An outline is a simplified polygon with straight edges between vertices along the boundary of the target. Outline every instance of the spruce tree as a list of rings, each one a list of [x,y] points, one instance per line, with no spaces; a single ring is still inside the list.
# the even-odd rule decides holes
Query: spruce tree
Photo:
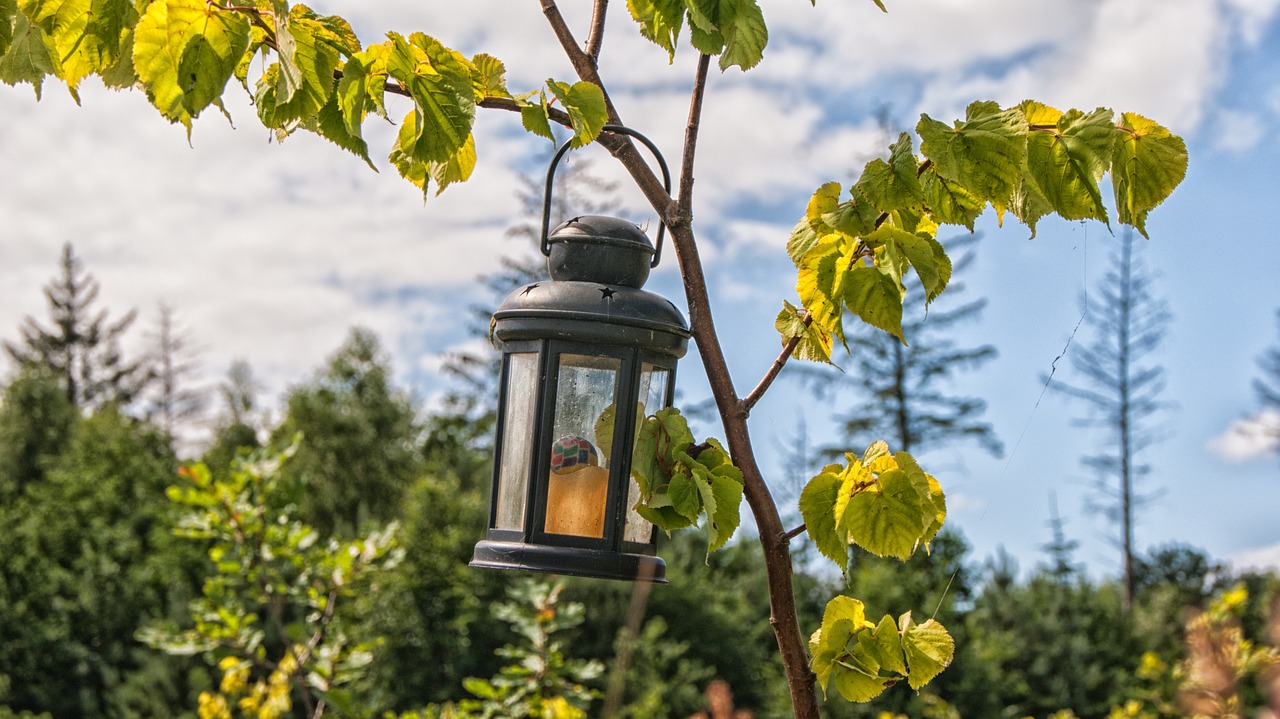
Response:
[[[1161,399],[1166,383],[1164,367],[1151,361],[1149,356],[1158,349],[1167,332],[1170,316],[1165,302],[1155,295],[1152,277],[1135,254],[1137,241],[1130,231],[1120,236],[1112,268],[1100,282],[1093,296],[1081,299],[1087,311],[1086,321],[1092,333],[1091,342],[1070,355],[1072,365],[1085,382],[1081,385],[1053,383],[1050,388],[1083,402],[1090,412],[1078,423],[1103,430],[1103,450],[1083,457],[1081,462],[1096,474],[1095,495],[1088,507],[1101,513],[1118,528],[1114,540],[1122,554],[1122,603],[1125,614],[1131,611],[1134,591],[1134,525],[1136,513],[1158,496],[1142,490],[1136,484],[1152,470],[1138,456],[1160,438],[1165,428],[1153,421],[1157,414],[1169,408],[1169,403]]]
[[[32,317],[26,317],[20,329],[21,343],[4,342],[5,351],[20,366],[44,366],[56,373],[68,401],[84,410],[112,402],[127,405],[136,399],[153,377],[145,360],[126,361],[121,348],[122,337],[136,319],[137,313],[132,309],[118,320],[110,321],[108,311],[95,308],[100,289],[98,281],[85,270],[68,242],[63,248],[59,264],[60,275],[44,288],[52,327],[46,327]]]

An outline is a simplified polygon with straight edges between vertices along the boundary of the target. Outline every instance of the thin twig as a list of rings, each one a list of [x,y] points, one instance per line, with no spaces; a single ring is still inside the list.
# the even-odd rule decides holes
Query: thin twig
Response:
[[[586,46],[585,53],[598,68],[599,57],[603,40],[607,10],[608,0],[595,0],[591,25]]]
[[[807,531],[807,524],[801,524],[801,525],[784,533],[781,538],[784,542],[788,542],[792,539]]]
[[[754,406],[764,395],[794,352],[802,338],[797,336],[791,338],[784,346],[783,350],[757,385],[740,404],[741,411],[744,415],[748,415]],[[812,315],[806,312],[802,321],[807,328],[812,322]]]
[[[710,60],[710,55],[702,54],[699,59],[695,81],[690,102],[690,109],[687,123],[682,157],[677,212],[680,217],[674,218],[679,222],[692,222],[692,196],[694,180],[693,168],[700,122]]]
[[[609,124],[623,124],[599,75],[593,59],[579,47],[557,6],[555,0],[541,0],[542,9],[563,49],[579,77],[598,86],[604,95]],[[622,144],[630,147],[629,141]]]

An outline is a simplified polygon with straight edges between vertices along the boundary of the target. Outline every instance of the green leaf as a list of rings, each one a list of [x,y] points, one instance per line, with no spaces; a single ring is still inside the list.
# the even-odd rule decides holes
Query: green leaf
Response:
[[[719,29],[725,40],[725,48],[720,57],[719,65],[722,72],[735,65],[745,72],[759,64],[768,41],[768,34],[762,11],[756,0],[720,0],[720,11],[721,19]]]
[[[1022,107],[1033,130],[1028,137],[1026,164],[1028,173],[1045,200],[1059,216],[1067,220],[1094,219],[1107,222],[1107,212],[1102,200],[1099,182],[1110,162],[1115,134],[1111,111],[1100,108],[1087,115],[1075,109],[1063,114],[1037,103],[1027,102]]]
[[[506,87],[505,80],[505,66],[498,58],[482,53],[473,56],[471,62],[475,70],[473,74],[473,85],[478,99],[489,97],[509,98],[510,94]]]
[[[672,507],[652,507],[641,504],[634,508],[641,517],[670,534],[671,531],[691,526],[696,522],[682,515]]]
[[[190,132],[190,121],[209,105],[217,101],[247,48],[249,39],[248,21],[237,13],[224,12],[203,0],[154,0],[135,28],[133,58],[134,67],[152,102],[168,120],[184,124]]]
[[[811,667],[817,676],[819,684],[825,692],[837,661],[846,653],[847,646],[857,633],[865,628],[866,623],[864,606],[860,601],[840,594],[828,602],[825,608],[821,626],[812,636],[810,640]]]
[[[358,124],[354,135],[351,131],[338,100],[338,96],[334,95],[315,117],[307,120],[303,125],[308,129],[361,158],[375,171],[377,170],[369,158],[367,144],[360,136]]]
[[[362,128],[368,109],[372,103],[369,93],[370,79],[370,68],[365,59],[358,55],[348,60],[343,67],[343,75],[338,84],[335,96],[347,134],[358,138],[362,136]]]
[[[0,56],[0,81],[11,86],[21,83],[31,84],[38,100],[41,95],[44,77],[55,73],[54,61],[48,51],[43,32],[37,27],[32,26],[24,15],[14,9],[14,21],[11,38],[7,52]]]
[[[607,121],[608,116],[603,92],[598,85],[583,81],[570,85],[549,79],[546,84],[569,116],[575,134],[571,146],[575,148],[582,147],[594,141]]]
[[[99,73],[115,64],[119,58],[126,19],[136,22],[136,15],[129,0],[20,0],[18,4],[29,20],[40,27],[52,43],[48,49],[56,55],[58,74],[74,92],[81,80],[88,75]]]
[[[708,524],[709,536],[708,553],[724,546],[736,531],[740,523],[740,507],[743,496],[743,484],[740,478],[736,481],[731,477],[721,473],[713,472],[710,477],[711,491],[714,498],[714,506],[708,514]]]
[[[627,5],[633,19],[639,24],[641,35],[667,51],[669,56],[669,62],[674,60],[675,49],[685,14],[685,0],[628,0]]]
[[[952,662],[955,647],[953,639],[942,625],[931,619],[921,624],[913,624],[909,611],[900,618],[902,643],[908,667],[908,682],[912,689],[918,690],[934,678]]]
[[[281,103],[288,103],[303,84],[303,73],[296,59],[297,49],[291,26],[293,19],[287,0],[271,0],[275,30],[275,44],[277,51],[279,69],[276,78],[274,97]]]
[[[276,127],[282,127],[291,122],[312,116],[327,104],[336,87],[334,73],[338,68],[343,55],[331,40],[329,30],[319,22],[303,15],[305,8],[296,5],[288,24],[294,48],[291,58],[286,59],[283,51],[277,64],[280,68],[275,89],[275,106],[271,116]],[[296,80],[287,77],[295,71],[301,74]]]
[[[820,238],[808,219],[804,218],[797,223],[786,245],[787,252],[794,264],[799,268],[803,259],[819,242]]]
[[[927,202],[935,221],[941,224],[955,224],[964,226],[972,232],[974,228],[974,222],[985,206],[983,200],[957,183],[951,181],[939,175],[936,167],[931,164],[920,178]]]
[[[842,193],[841,185],[837,182],[832,181],[823,184],[812,196],[806,208],[806,218],[813,231],[821,235],[830,234],[833,230],[825,220],[825,216],[835,211],[839,206]],[[799,258],[793,253],[793,261]]]
[[[784,300],[784,307],[775,320],[775,327],[781,335],[784,344],[799,338],[791,357],[802,360],[826,363],[831,364],[832,339],[830,335],[812,323],[806,324],[800,310]]]
[[[688,12],[689,25],[691,34],[691,43],[699,53],[710,55],[718,55],[723,52],[725,43],[724,35],[719,30],[718,19],[720,0],[686,0],[685,4]]]
[[[0,0],[0,56],[5,55],[11,46],[14,38],[14,28],[19,12],[16,0]],[[12,22],[8,18],[15,18]]]
[[[836,337],[842,338],[841,326],[843,310],[843,283],[850,260],[845,251],[845,243],[836,236],[828,236],[816,245],[802,260],[797,276],[797,293],[804,307],[810,314],[818,327]]]
[[[824,470],[807,483],[799,499],[799,507],[808,533],[820,553],[840,566],[843,572],[848,562],[848,544],[847,537],[837,530],[835,507],[843,481],[837,473]]]
[[[475,101],[469,69],[463,59],[434,39],[419,33],[413,34],[408,40],[394,33],[389,33],[391,44],[387,59],[388,74],[402,84],[415,102],[413,130],[406,132],[403,125],[396,144],[400,152],[418,162],[448,162],[468,141],[474,119]]]
[[[855,494],[849,499],[845,509],[844,522],[850,541],[878,556],[890,556],[905,560],[909,558],[927,525],[925,518],[927,510],[932,510],[932,504],[925,505],[927,498],[921,494],[906,472],[899,470],[890,470],[880,474],[875,488]]]
[[[918,164],[913,152],[911,138],[907,133],[901,133],[898,140],[890,147],[891,153],[889,163],[878,158],[868,163],[855,186],[856,190],[864,195],[878,211],[886,213],[905,208],[918,209],[923,207],[925,198],[923,189],[918,178]]]
[[[886,687],[886,679],[870,672],[854,663],[845,662],[839,667],[834,675],[836,689],[846,701],[859,703],[867,702],[883,693]]]
[[[540,101],[535,103],[525,102],[520,105],[522,125],[526,131],[545,138],[554,142],[556,139],[551,128],[547,103],[544,90],[536,93]]]
[[[930,302],[938,296],[946,286],[950,278],[952,267],[943,247],[936,239],[923,237],[891,226],[885,225],[866,237],[868,243],[880,243],[891,247],[911,264],[915,270],[926,293],[926,302]]]
[[[1003,213],[1020,179],[1026,151],[1027,129],[1024,116],[1018,108],[1001,111],[995,103],[975,102],[968,107],[965,122],[957,122],[951,129],[923,114],[917,126],[923,155],[931,160],[939,176],[959,185],[983,202],[990,201],[999,213]]]
[[[852,312],[869,324],[890,333],[905,343],[902,332],[902,297],[897,283],[893,278],[876,268],[858,264],[844,274],[841,284],[844,301]]]
[[[696,485],[693,477],[688,474],[680,473],[672,477],[667,492],[673,509],[691,522],[695,522],[700,514],[702,504],[698,486]]]
[[[1145,220],[1149,212],[1164,201],[1185,176],[1188,160],[1185,141],[1157,123],[1135,113],[1124,113],[1121,117],[1112,156],[1111,170],[1119,221],[1134,227],[1146,238]]]
[[[905,677],[908,672],[905,660],[902,642],[897,626],[890,615],[885,615],[867,639],[868,650],[883,670],[894,672]]]

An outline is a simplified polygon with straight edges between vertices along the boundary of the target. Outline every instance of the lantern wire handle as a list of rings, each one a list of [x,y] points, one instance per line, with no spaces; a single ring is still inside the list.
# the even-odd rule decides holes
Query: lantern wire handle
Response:
[[[545,187],[541,237],[541,249],[543,256],[550,256],[549,230],[554,173],[557,165],[570,148],[572,139],[563,144],[554,156],[548,170]],[[664,158],[654,143],[642,134],[625,126],[608,124],[602,127],[602,132],[626,135],[637,139],[647,147],[655,156],[662,173],[665,191],[669,194],[671,190],[670,172]],[[655,268],[659,264],[665,227],[665,223],[660,220],[655,246],[655,252],[650,267]]]

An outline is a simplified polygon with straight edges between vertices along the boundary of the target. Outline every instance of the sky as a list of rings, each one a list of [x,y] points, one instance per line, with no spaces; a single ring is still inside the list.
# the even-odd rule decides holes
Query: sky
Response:
[[[1267,437],[1237,429],[1259,410],[1250,387],[1261,353],[1278,344],[1280,247],[1268,235],[1280,178],[1280,0],[886,1],[887,15],[869,1],[761,0],[771,37],[762,64],[750,73],[712,71],[696,164],[695,221],[714,307],[739,392],[753,387],[780,349],[772,323],[783,299],[794,300],[794,274],[783,245],[813,190],[830,179],[847,183],[889,143],[878,116],[905,130],[924,113],[949,123],[977,98],[1013,104],[1029,97],[1064,109],[1105,107],[1147,115],[1186,137],[1191,161],[1185,183],[1150,217],[1139,255],[1174,318],[1156,358],[1168,372],[1166,438],[1142,456],[1152,469],[1142,488],[1164,494],[1137,518],[1137,546],[1187,543],[1238,566],[1280,566],[1280,466]],[[472,179],[426,201],[383,160],[396,127],[374,121],[365,128],[379,172],[320,139],[301,133],[277,144],[258,123],[243,91],[228,88],[230,123],[214,111],[198,118],[191,136],[162,119],[139,92],[110,92],[89,80],[78,107],[62,86],[49,82],[38,102],[30,86],[0,87],[0,339],[13,340],[24,316],[45,317],[41,287],[53,277],[63,244],[69,242],[102,286],[102,305],[116,314],[138,308],[135,349],[166,303],[200,348],[200,383],[213,388],[236,358],[249,362],[270,403],[312,375],[357,324],[381,336],[400,379],[428,410],[449,385],[439,370],[448,352],[477,346],[468,307],[497,303],[480,278],[497,270],[502,256],[529,257],[534,250],[505,230],[527,220],[518,197],[523,177],[543,174],[547,141],[523,133],[514,114],[481,110],[475,127],[480,163]],[[1006,453],[997,459],[965,444],[924,453],[920,461],[948,490],[951,522],[971,541],[975,561],[1005,550],[1026,569],[1043,559],[1052,502],[1091,574],[1114,577],[1120,562],[1106,521],[1085,509],[1092,477],[1078,459],[1096,450],[1102,435],[1073,423],[1085,410],[1044,389],[1044,376],[1079,383],[1065,354],[1088,341],[1080,300],[1107,273],[1114,245],[1106,225],[1044,220],[1035,239],[1013,220],[1000,227],[988,210],[964,297],[988,299],[982,320],[957,331],[958,344],[994,344],[1000,356],[979,370],[961,374],[951,391],[983,398]],[[504,60],[514,92],[573,75],[535,1],[489,0],[450,3],[372,0],[352,5],[315,0],[316,11],[346,16],[364,43],[378,41],[386,31],[424,31],[465,53],[488,52]],[[696,57],[686,45],[669,65],[665,53],[639,36],[622,2],[612,3],[600,70],[626,124],[650,136],[673,162],[679,153]],[[786,373],[753,414],[751,430],[778,492],[785,492],[784,446],[803,428],[815,444],[835,440],[828,420],[840,407],[814,402]],[[692,349],[677,378],[682,401],[697,402],[710,394]],[[656,269],[648,287],[684,305],[674,259]],[[643,224],[657,222],[637,195],[622,189],[623,216]],[[585,38],[587,1],[575,0],[562,8],[580,39]],[[592,173],[622,180],[605,152],[593,148]]]

